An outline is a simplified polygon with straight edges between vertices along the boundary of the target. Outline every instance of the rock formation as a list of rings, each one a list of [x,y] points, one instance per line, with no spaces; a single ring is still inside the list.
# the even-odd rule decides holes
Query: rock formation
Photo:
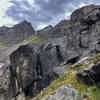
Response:
[[[98,63],[92,64],[86,68],[87,69],[80,71],[81,72],[77,73],[77,77],[83,81],[83,82],[89,86],[92,85],[97,85],[100,89],[100,76],[99,78],[100,74],[100,70],[99,65],[100,67],[100,62],[96,62]]]
[[[70,20],[64,20],[57,24],[56,26],[52,27],[51,25],[41,30],[39,30],[35,32],[30,23],[24,21],[19,24],[18,24],[11,28],[5,27],[1,27],[0,30],[0,44],[4,43],[5,44],[13,45],[19,43],[24,40],[30,38],[39,37],[36,39],[42,39],[42,41],[41,42],[31,41],[24,45],[22,45],[14,50],[10,48],[5,52],[9,53],[10,61],[9,68],[8,66],[5,72],[3,68],[4,73],[1,73],[1,74],[0,78],[5,81],[0,82],[0,91],[3,96],[0,97],[5,99],[8,98],[12,99],[13,98],[17,98],[17,100],[22,96],[22,98],[26,97],[31,98],[37,95],[43,89],[50,85],[53,80],[54,80],[67,71],[65,65],[70,63],[73,64],[77,62],[80,58],[87,56],[91,57],[95,54],[100,53],[100,22],[100,6],[90,5],[91,6],[86,6],[79,9],[78,9],[72,13]],[[95,63],[89,70],[81,70],[83,71],[79,73],[78,72],[77,77],[83,81],[88,85],[94,84],[98,86],[100,82],[99,78],[100,74],[99,63]],[[64,97],[61,97],[61,100],[71,100],[69,99],[76,100],[78,100],[77,96],[78,96],[74,89],[66,87],[61,87],[65,89]],[[46,100],[56,100],[55,95],[59,98],[59,88],[57,93],[50,97]],[[65,94],[69,91],[71,91],[71,94],[67,94],[69,98],[65,97]],[[2,82],[6,82],[6,87],[5,85],[1,86]],[[2,49],[1,48],[0,54],[5,53]],[[71,95],[73,91],[73,98],[76,98],[74,99],[73,99]],[[4,41],[2,40],[7,40],[8,41]],[[2,79],[1,77],[2,75],[3,77]],[[11,51],[13,52],[8,52]],[[5,58],[7,57],[6,55]],[[7,77],[6,79],[4,78]]]
[[[8,57],[11,51],[12,53],[17,46],[16,44],[18,44],[19,46],[20,42],[21,42],[28,39],[29,38],[35,34],[35,30],[33,28],[31,24],[26,21],[24,21],[12,27],[6,27],[4,26],[0,27],[0,60],[1,64],[3,62],[8,62]]]
[[[77,94],[77,92],[73,89],[71,85],[67,86],[62,86],[55,91],[55,93],[54,93],[49,97],[45,100],[81,100],[81,99]],[[66,99],[66,97],[67,97],[67,98]]]
[[[0,28],[0,43],[1,45],[3,41],[3,44],[6,44],[11,46],[12,45],[22,41],[25,39],[26,39],[30,36],[35,34],[35,32],[31,25],[31,24],[26,21],[24,21],[12,27],[6,27],[4,26]]]

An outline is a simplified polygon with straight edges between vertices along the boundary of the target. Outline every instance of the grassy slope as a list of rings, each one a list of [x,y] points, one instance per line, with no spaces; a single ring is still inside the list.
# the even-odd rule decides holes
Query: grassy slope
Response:
[[[78,80],[75,74],[75,72],[80,71],[78,70],[83,69],[87,67],[92,63],[94,63],[100,60],[100,55],[95,55],[95,56],[88,60],[87,63],[81,63],[75,66],[75,68],[71,68],[71,64],[69,64],[67,65],[68,69],[68,72],[67,73],[63,75],[59,78],[53,82],[52,83],[47,89],[45,89],[42,91],[41,92],[38,96],[31,100],[43,100],[50,95],[53,94],[54,91],[59,87],[63,85],[66,85],[71,84],[73,87],[74,88],[76,89],[78,93],[81,97],[82,99],[82,93],[85,93],[86,95],[86,99],[84,100],[100,100],[100,89],[99,89],[95,86],[91,86],[89,87],[85,85],[85,84]]]

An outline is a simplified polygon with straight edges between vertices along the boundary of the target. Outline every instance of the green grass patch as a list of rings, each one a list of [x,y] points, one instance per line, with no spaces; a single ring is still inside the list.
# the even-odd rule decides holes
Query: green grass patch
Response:
[[[35,43],[42,42],[44,41],[40,38],[38,37],[31,42]]]
[[[90,94],[93,98],[93,100],[100,100],[100,89],[99,89],[95,86],[91,86],[89,92]]]
[[[3,48],[8,48],[8,45],[6,44],[0,44],[0,47]]]
[[[89,61],[91,63],[95,63],[99,61],[100,61],[100,54],[97,54],[93,56]]]
[[[34,36],[30,36],[29,38],[17,44],[22,45],[24,45],[30,43],[40,43],[38,42],[46,43],[49,41],[45,40],[44,40],[37,36],[32,37]]]
[[[43,39],[39,37],[34,37],[36,38],[32,37],[31,37],[27,40],[31,40],[31,42],[36,43],[42,42],[45,43],[43,42],[47,43],[47,40],[43,40]]]
[[[84,66],[84,64],[82,63],[80,63],[71,68],[74,70],[79,70],[83,68]]]
[[[73,75],[71,71],[69,71],[69,72],[63,75],[59,78],[53,82],[52,83],[48,88],[43,90],[37,97],[37,99],[32,99],[35,100],[42,100],[47,97],[51,95],[56,89],[63,85],[67,85],[71,84],[73,87],[74,88],[75,88],[80,96],[81,96],[82,91],[83,92],[87,93],[88,91],[88,87],[81,82],[79,82],[79,79],[78,81],[76,77],[74,73]],[[89,96],[87,96],[87,100],[91,100],[93,99]]]
[[[72,25],[66,25],[62,26],[62,30],[68,29],[79,25],[80,24],[74,24]]]
[[[64,30],[70,27],[67,25],[63,26],[62,25],[62,30]]]

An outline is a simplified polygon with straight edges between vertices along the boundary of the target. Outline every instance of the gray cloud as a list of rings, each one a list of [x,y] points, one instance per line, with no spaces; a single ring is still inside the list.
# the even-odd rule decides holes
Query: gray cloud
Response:
[[[80,4],[81,2],[82,4],[83,0],[47,0],[49,1],[43,0],[34,0],[36,6],[35,8],[32,4],[31,6],[27,0],[21,0],[23,1],[18,2],[20,1],[10,1],[14,4],[11,7],[10,6],[6,12],[6,14],[14,20],[18,21],[19,22],[25,20],[26,20],[32,23],[33,27],[37,28],[40,24],[55,24],[64,18],[63,16],[66,14],[64,13],[71,12],[76,8],[74,7],[78,7]],[[85,0],[84,1],[85,3]]]

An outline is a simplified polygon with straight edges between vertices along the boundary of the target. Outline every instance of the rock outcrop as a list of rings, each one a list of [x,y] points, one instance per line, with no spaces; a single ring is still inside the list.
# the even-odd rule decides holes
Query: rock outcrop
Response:
[[[12,27],[4,27],[6,26],[0,27],[0,44],[3,44],[10,45],[10,46],[19,42],[24,41],[22,40],[26,39],[32,35],[36,34],[35,33],[34,29],[33,28],[30,23],[26,22],[28,21],[24,21]]]
[[[41,38],[45,40],[50,39],[52,36],[52,31],[53,27],[50,25],[41,30],[36,31],[36,35],[37,35]]]
[[[16,49],[14,48],[19,47],[15,44],[18,44],[19,45],[20,43],[21,42],[28,39],[33,36],[34,36],[35,32],[35,31],[32,26],[31,24],[26,21],[24,21],[12,27],[6,27],[4,26],[0,27],[0,60],[1,64],[3,62],[8,62],[8,57],[10,53],[14,51],[13,49]]]
[[[90,6],[81,7],[83,8],[78,9],[72,13],[70,20],[64,20],[59,23],[55,26],[46,32],[45,33],[44,29],[40,31],[42,31],[42,33],[49,34],[48,38],[46,39],[50,38],[50,40],[52,36],[52,38],[54,39],[57,38],[61,38],[65,36],[66,37],[67,47],[66,47],[68,51],[70,48],[70,51],[75,52],[82,56],[91,55],[95,53],[99,53],[100,52],[99,43],[100,38],[99,34],[100,30],[99,28],[100,20],[100,6],[92,5],[88,5]],[[49,38],[49,36],[50,34],[50,36]],[[38,33],[37,34],[38,36]],[[51,34],[53,35],[51,36],[52,35]]]
[[[100,8],[99,10],[100,6],[94,5],[88,5],[90,6],[86,6],[76,10],[72,13],[71,18],[71,24],[74,24],[78,22],[82,22],[83,20],[83,23],[86,19],[88,25],[90,23],[88,22],[89,20],[91,25],[93,21],[94,21],[94,22],[98,20],[99,15],[100,11],[99,12]]]
[[[44,100],[82,100],[78,95],[76,91],[73,89],[71,85],[66,86],[64,85],[60,87],[53,93],[53,94],[46,99]]]
[[[32,97],[34,96],[42,90],[46,85],[48,86],[54,79],[58,78],[59,74],[58,76],[56,72],[54,72],[54,67],[60,64],[63,60],[59,50],[59,46],[55,46],[49,45],[45,47],[43,48],[41,44],[38,50],[41,50],[37,52],[36,53],[34,44],[30,44],[22,46],[21,47],[11,54],[10,58],[11,64],[11,68],[10,66],[11,72],[11,85],[9,86],[13,86],[10,91],[11,91],[12,96],[16,96],[20,91],[20,90],[25,92],[25,95],[28,96]],[[43,49],[40,49],[42,47]],[[16,84],[15,85],[15,86],[12,85]],[[17,80],[17,85],[16,83]]]
[[[94,64],[93,63],[85,69],[81,71],[80,70],[77,74],[78,79],[82,80],[85,84],[89,86],[94,85],[98,86],[100,89],[100,62],[98,62]]]
[[[70,21],[68,20],[64,20],[60,22],[55,26],[53,28],[52,34],[52,38],[56,38],[61,37],[66,35],[66,31],[64,29],[68,26],[70,25]]]
[[[32,40],[31,42],[24,45],[21,45],[20,47],[10,54],[10,64],[9,68],[5,71],[10,72],[6,74],[8,78],[6,81],[8,80],[9,86],[7,85],[9,87],[7,90],[7,95],[12,98],[13,97],[19,98],[21,97],[21,95],[24,100],[24,96],[30,98],[36,96],[43,88],[47,88],[47,87],[53,80],[57,78],[61,75],[66,72],[66,67],[59,68],[61,67],[58,66],[63,66],[69,63],[75,64],[73,63],[75,63],[81,58],[85,56],[90,56],[94,54],[100,53],[100,23],[100,6],[90,5],[91,6],[86,6],[79,9],[72,13],[71,18],[70,20],[64,20],[59,23],[55,26],[54,27],[50,26],[36,32],[34,30],[30,24],[31,23],[25,22],[27,21],[21,22],[21,23],[14,26],[13,28],[3,27],[0,28],[0,39],[1,43],[9,44],[10,42],[10,45],[15,44],[29,37],[34,35],[40,37],[38,38],[42,38],[45,42],[41,42],[34,43]],[[99,63],[97,63],[92,66],[89,70],[85,70],[77,74],[78,78],[79,76],[87,85],[87,81],[89,81],[89,85],[94,83],[98,86],[100,80],[99,79],[100,72],[99,71]],[[72,99],[71,96],[77,100],[76,96],[76,92],[72,88],[64,87],[65,91],[64,96],[68,91],[68,90],[74,93],[74,96],[68,94],[68,100]],[[56,95],[55,93],[54,96],[49,97],[47,100],[56,99],[55,96],[59,97],[59,89]],[[61,100],[65,98],[66,99],[65,97],[61,97]],[[6,39],[8,40],[6,41],[2,41]],[[64,70],[62,71],[60,73],[60,70]],[[11,36],[8,38],[6,37]],[[10,48],[8,51],[11,50]],[[4,88],[6,87],[1,87]]]

